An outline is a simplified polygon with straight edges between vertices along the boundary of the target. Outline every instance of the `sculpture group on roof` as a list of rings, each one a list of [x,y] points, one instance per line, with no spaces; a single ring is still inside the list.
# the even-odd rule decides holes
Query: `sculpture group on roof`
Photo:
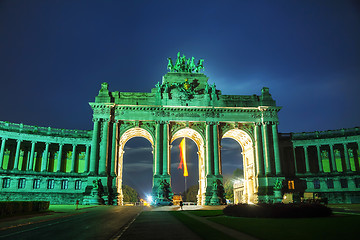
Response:
[[[167,68],[168,68],[170,72],[196,72],[196,73],[200,72],[200,70],[204,69],[203,64],[204,59],[201,59],[199,60],[197,66],[195,63],[195,58],[193,57],[186,59],[185,55],[181,56],[180,57],[180,52],[178,52],[176,61],[174,66],[172,59],[170,58],[168,58],[168,64]]]

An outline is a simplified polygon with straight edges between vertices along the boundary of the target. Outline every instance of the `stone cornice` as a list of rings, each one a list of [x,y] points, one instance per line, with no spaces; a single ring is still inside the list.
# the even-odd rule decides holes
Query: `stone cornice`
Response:
[[[314,139],[307,139],[295,140],[291,140],[293,144],[294,147],[307,146],[326,145],[330,145],[348,143],[353,143],[360,142],[360,135],[356,136],[351,136],[334,138],[330,138]]]
[[[40,135],[23,133],[19,132],[12,132],[4,131],[0,130],[0,136],[5,137],[9,139],[12,139],[26,141],[32,141],[48,143],[65,144],[78,144],[76,145],[83,144],[90,144],[91,142],[91,136],[88,137],[90,138],[76,138],[72,137],[52,136]]]

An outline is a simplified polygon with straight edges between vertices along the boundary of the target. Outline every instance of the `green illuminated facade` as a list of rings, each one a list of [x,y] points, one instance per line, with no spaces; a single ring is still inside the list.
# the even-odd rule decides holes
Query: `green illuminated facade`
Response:
[[[179,54],[175,64],[169,59],[169,72],[149,93],[110,92],[107,83],[102,84],[98,95],[90,105],[93,110],[93,131],[87,131],[46,128],[4,122],[0,122],[1,147],[0,152],[0,200],[50,200],[52,204],[74,204],[77,198],[84,204],[122,204],[122,179],[124,146],[128,140],[134,137],[144,137],[153,145],[153,186],[152,193],[156,203],[165,203],[172,200],[170,163],[170,146],[175,139],[186,137],[191,139],[197,144],[199,160],[199,181],[198,204],[205,205],[216,205],[224,203],[222,180],[221,138],[233,138],[242,146],[244,177],[241,196],[241,202],[279,201],[279,194],[273,186],[281,180],[286,187],[288,181],[295,181],[295,189],[283,188],[281,194],[288,191],[309,192],[320,192],[334,202],[360,202],[359,185],[359,156],[360,132],[358,128],[335,131],[308,133],[279,134],[277,130],[278,118],[277,114],[281,107],[277,106],[267,88],[263,88],[260,95],[224,95],[213,85],[208,85],[208,77],[201,73],[203,59],[196,65],[193,58],[187,59]]]

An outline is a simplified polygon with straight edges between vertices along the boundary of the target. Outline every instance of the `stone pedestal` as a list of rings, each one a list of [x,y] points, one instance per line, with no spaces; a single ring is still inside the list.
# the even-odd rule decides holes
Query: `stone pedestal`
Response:
[[[102,199],[99,195],[98,189],[92,189],[91,192],[90,196],[84,196],[83,204],[86,205],[103,205],[104,203],[104,199]]]

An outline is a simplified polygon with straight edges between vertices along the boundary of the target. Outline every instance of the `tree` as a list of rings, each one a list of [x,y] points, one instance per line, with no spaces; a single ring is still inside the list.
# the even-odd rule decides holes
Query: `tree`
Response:
[[[238,168],[236,169],[235,169],[232,176],[224,177],[224,182],[225,198],[233,202],[234,200],[234,192],[233,188],[234,180],[238,178],[243,178],[243,170]]]
[[[234,201],[233,186],[233,178],[231,177],[224,179],[224,186],[225,194],[225,198],[233,202]]]
[[[122,185],[123,197],[123,202],[139,202],[140,200],[139,194],[138,194],[136,190],[131,187],[126,185]]]
[[[238,168],[234,170],[233,175],[235,177],[243,177],[243,171],[244,173],[243,169],[240,169]]]
[[[189,202],[197,202],[197,196],[199,188],[199,185],[197,184],[195,185],[194,185],[188,188],[185,193],[184,200],[184,201]]]

